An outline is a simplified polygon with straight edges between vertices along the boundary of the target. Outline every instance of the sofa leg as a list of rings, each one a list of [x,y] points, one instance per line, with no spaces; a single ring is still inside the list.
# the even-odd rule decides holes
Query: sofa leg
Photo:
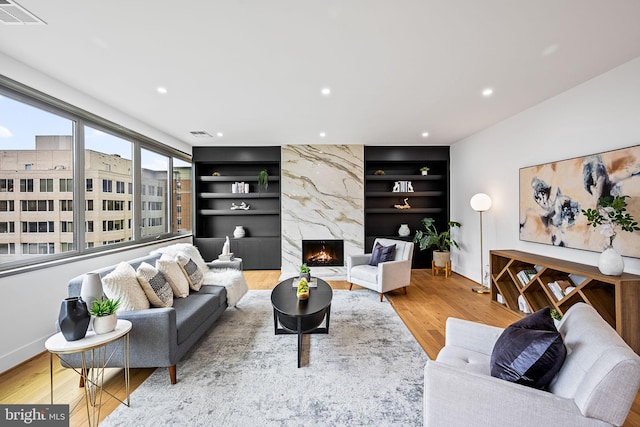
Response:
[[[380,293],[380,302],[383,302],[383,293]]]
[[[407,295],[407,287],[406,286],[404,287],[403,288],[404,295]]]
[[[170,381],[172,385],[175,385],[177,382],[177,369],[176,365],[173,365],[168,367],[170,377]]]
[[[79,388],[84,388],[85,386],[85,379],[88,375],[88,370],[85,370],[81,368],[81,370],[82,374],[80,375],[79,384]]]
[[[351,282],[350,285],[349,289],[351,292],[353,284]]]

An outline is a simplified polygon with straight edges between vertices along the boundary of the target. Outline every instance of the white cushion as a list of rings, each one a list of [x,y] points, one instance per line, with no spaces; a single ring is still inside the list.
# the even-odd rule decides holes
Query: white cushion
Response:
[[[120,305],[117,311],[127,311],[145,309],[150,307],[149,301],[145,293],[142,289],[137,278],[136,272],[132,266],[125,262],[120,262],[114,270],[102,278],[103,288],[106,296],[111,299],[115,299],[120,298]]]
[[[189,296],[189,282],[183,271],[178,264],[174,257],[172,257],[164,253],[161,258],[156,261],[156,268],[162,273],[172,289],[174,296],[178,298],[183,298]]]
[[[447,345],[442,348],[435,361],[460,368],[466,371],[490,376],[490,356],[482,353],[476,352],[463,348],[450,345]]]
[[[171,287],[162,273],[153,266],[143,261],[139,266],[136,272],[138,280],[148,299],[151,305],[155,307],[169,307],[173,306],[173,292]]]
[[[377,283],[377,278],[378,268],[377,266],[373,266],[366,264],[368,265],[359,265],[351,268],[350,273],[352,279],[357,279],[372,283]]]
[[[196,263],[203,273],[208,271],[209,269],[206,263],[202,257],[198,249],[194,246],[190,244],[186,243],[177,243],[169,246],[158,248],[151,252],[151,254],[159,253],[168,255],[174,258],[180,253],[182,253],[186,256],[190,258]]]
[[[198,266],[193,260],[182,253],[179,253],[176,257],[176,261],[184,273],[188,280],[190,288],[196,291],[200,289],[203,284],[204,280],[204,275]]]

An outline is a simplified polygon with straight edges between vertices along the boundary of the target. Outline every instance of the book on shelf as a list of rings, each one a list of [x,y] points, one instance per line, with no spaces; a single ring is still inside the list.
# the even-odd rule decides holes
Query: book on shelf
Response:
[[[526,269],[519,271],[516,276],[520,282],[522,287],[526,286],[537,273],[538,272],[534,269]]]
[[[564,296],[563,290],[557,282],[549,282],[547,285],[549,289],[550,289],[557,301],[560,301]]]

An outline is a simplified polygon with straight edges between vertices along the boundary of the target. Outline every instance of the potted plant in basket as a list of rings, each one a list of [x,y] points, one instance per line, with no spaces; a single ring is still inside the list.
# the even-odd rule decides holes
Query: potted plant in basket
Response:
[[[588,222],[587,224],[596,228],[600,227],[600,233],[607,237],[607,242],[600,256],[598,263],[598,267],[603,274],[610,275],[620,275],[624,269],[624,265],[622,257],[613,247],[613,241],[619,230],[631,232],[640,230],[638,224],[630,214],[626,212],[627,204],[626,200],[629,196],[624,196],[605,196],[600,198],[595,209],[590,208],[581,211],[586,217]]]
[[[432,218],[423,218],[421,223],[425,226],[425,231],[417,230],[414,239],[414,243],[418,243],[420,250],[425,250],[431,247],[435,247],[433,254],[433,259],[436,266],[441,267],[445,267],[450,260],[450,247],[452,245],[459,249],[459,244],[451,238],[450,231],[452,227],[460,227],[461,223],[454,221],[449,221],[447,230],[442,232],[438,232],[435,226],[436,221]]]
[[[116,327],[117,319],[116,311],[120,305],[120,299],[111,299],[104,297],[98,300],[95,300],[91,307],[90,312],[93,317],[93,328],[96,334],[102,334],[113,331]]]

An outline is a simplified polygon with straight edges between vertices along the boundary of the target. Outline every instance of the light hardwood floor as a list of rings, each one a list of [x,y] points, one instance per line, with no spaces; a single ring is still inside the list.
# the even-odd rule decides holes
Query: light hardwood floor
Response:
[[[518,317],[495,304],[490,303],[488,294],[481,295],[473,293],[471,289],[476,283],[454,273],[451,277],[445,279],[442,275],[433,277],[430,270],[413,270],[412,283],[406,296],[401,290],[387,294],[387,298],[429,356],[434,359],[444,344],[444,333],[446,317],[456,317],[503,327],[518,319]],[[0,403],[48,404],[50,400],[49,363],[49,355],[45,352],[11,370],[0,375]],[[61,368],[58,362],[54,360],[54,389],[55,403],[70,403],[71,419],[70,426],[82,426],[88,423],[83,391],[78,386],[78,376],[70,370]],[[244,273],[250,289],[272,289],[278,282],[280,271],[248,271]],[[124,398],[125,394],[121,370],[111,369],[107,376],[107,388],[119,398]],[[131,369],[132,390],[139,386],[154,370],[150,369]],[[636,399],[625,426],[640,426],[640,393]],[[103,401],[100,420],[102,420],[117,407],[118,402],[109,398]],[[348,283],[343,281],[329,282],[334,289],[348,289]],[[378,299],[377,294],[354,286],[354,292],[371,292],[371,298]],[[180,381],[180,373],[178,369],[178,381]]]

